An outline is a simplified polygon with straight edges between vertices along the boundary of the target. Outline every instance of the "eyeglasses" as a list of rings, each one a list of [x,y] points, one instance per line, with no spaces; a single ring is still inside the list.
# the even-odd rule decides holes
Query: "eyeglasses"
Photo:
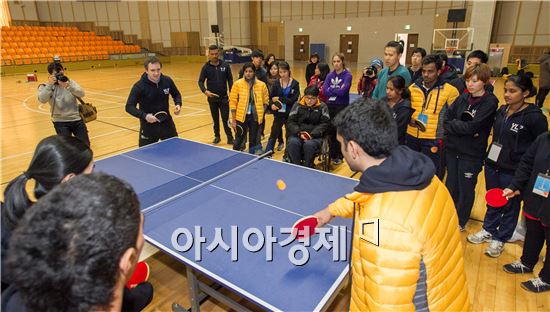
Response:
[[[317,97],[305,96],[305,100],[310,100],[308,101],[317,100]]]

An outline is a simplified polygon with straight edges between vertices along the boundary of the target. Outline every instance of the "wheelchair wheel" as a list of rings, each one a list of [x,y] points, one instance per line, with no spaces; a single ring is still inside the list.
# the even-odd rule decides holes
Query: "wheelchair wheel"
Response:
[[[331,168],[331,163],[329,147],[329,142],[328,138],[324,138],[323,141],[321,148],[320,161],[321,159],[322,170],[326,172],[330,172]]]

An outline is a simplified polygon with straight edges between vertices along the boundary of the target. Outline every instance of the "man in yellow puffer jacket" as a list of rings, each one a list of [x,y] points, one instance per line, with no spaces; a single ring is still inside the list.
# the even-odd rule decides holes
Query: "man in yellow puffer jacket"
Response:
[[[334,202],[327,208],[316,213],[321,227],[336,216],[354,218],[354,227],[352,243],[351,269],[352,287],[350,311],[394,311],[398,310],[465,311],[470,310],[470,306],[464,270],[463,250],[459,234],[458,221],[452,198],[443,184],[435,175],[435,168],[430,158],[397,143],[397,127],[385,103],[369,99],[365,99],[349,106],[338,115],[333,122],[337,129],[337,138],[341,144],[344,157],[352,170],[363,172],[355,191]]]
[[[236,136],[233,147],[234,150],[240,150],[243,141],[246,136],[245,133],[249,130],[249,153],[255,154],[256,143],[258,132],[258,126],[262,123],[265,109],[269,102],[269,92],[265,83],[255,78],[254,65],[251,63],[245,63],[243,67],[244,76],[233,84],[229,97],[229,103],[231,114],[231,121],[232,127],[236,133]]]
[[[442,65],[442,61],[437,55],[428,55],[422,61],[422,79],[419,79],[409,86],[409,90],[411,94],[411,106],[415,111],[412,116],[411,121],[419,121],[423,124],[425,129],[420,129],[415,125],[409,125],[407,130],[406,145],[412,149],[426,155],[433,161],[436,168],[436,173],[441,179],[444,175],[444,166],[441,161],[443,142],[443,122],[447,107],[454,103],[459,94],[456,88],[439,77]]]

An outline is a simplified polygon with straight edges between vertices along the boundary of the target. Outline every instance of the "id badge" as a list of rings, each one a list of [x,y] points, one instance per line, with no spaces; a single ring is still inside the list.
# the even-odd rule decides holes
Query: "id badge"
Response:
[[[502,145],[498,143],[492,143],[490,147],[489,152],[487,158],[496,163],[502,149]]]
[[[550,176],[549,176],[545,174],[539,173],[536,179],[533,189],[533,193],[534,193],[541,196],[547,199],[550,192]]]
[[[286,112],[286,104],[284,103],[282,103],[282,105],[281,109],[278,110],[278,112]]]
[[[337,97],[335,96],[333,96],[329,98],[328,101],[330,102],[334,102],[335,101]]]
[[[419,114],[417,120],[419,120],[421,122],[425,125],[429,124],[428,123],[428,117],[427,115],[422,113],[423,114]]]

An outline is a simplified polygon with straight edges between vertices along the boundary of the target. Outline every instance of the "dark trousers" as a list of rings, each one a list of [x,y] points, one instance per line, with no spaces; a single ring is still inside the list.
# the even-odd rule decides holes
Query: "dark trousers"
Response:
[[[482,160],[473,160],[462,158],[455,153],[447,151],[446,157],[447,165],[447,175],[446,186],[452,196],[459,219],[459,225],[464,228],[469,219],[475,197],[475,187],[477,183],[477,178],[482,166]]]
[[[539,221],[526,218],[526,226],[527,230],[524,243],[523,252],[521,258],[521,262],[532,269],[538,261],[540,253],[545,242],[546,242],[546,250],[545,261],[542,269],[539,274],[539,276],[543,282],[550,283],[550,227],[544,225]]]
[[[287,117],[285,116],[280,116],[276,114],[275,114],[271,129],[270,136],[266,147],[266,151],[273,151],[277,139],[279,139],[279,143],[283,143],[282,134],[282,129],[284,125],[286,130],[286,125]]]
[[[542,108],[544,104],[545,99],[550,90],[550,89],[546,88],[540,88],[537,94],[536,100],[536,104],[537,104],[539,108]]]
[[[82,119],[77,121],[65,122],[53,122],[55,130],[58,135],[65,136],[71,136],[73,135],[79,139],[87,145],[90,146],[90,142],[86,125]]]
[[[331,125],[327,131],[329,142],[329,148],[331,159],[338,159],[342,160],[343,156],[341,150],[340,144],[337,140],[336,136],[337,132],[335,127],[331,123]],[[330,120],[334,120],[335,116],[347,106],[345,105],[328,105]]]
[[[244,122],[237,121],[237,125],[242,127],[243,130],[241,134],[237,133],[236,136],[233,147],[233,150],[241,150],[241,144],[246,143],[242,141],[246,139],[246,135],[248,132],[249,140],[249,153],[254,154],[256,149],[256,145],[251,142],[256,142],[258,133],[258,123],[254,118],[252,114],[247,114]]]
[[[505,206],[498,208],[487,206],[487,209],[484,220],[483,227],[487,232],[491,233],[494,239],[504,243],[511,238],[517,223],[520,210],[521,196],[516,196],[508,201],[508,202]],[[512,182],[514,175],[504,173],[490,166],[486,165],[485,170],[486,189],[489,190],[495,188],[505,189]]]
[[[314,163],[314,158],[319,152],[321,148],[322,144],[322,139],[313,139],[305,141],[295,136],[287,138],[287,149],[286,147],[287,154],[290,160],[294,164],[301,165],[303,160],[305,167],[313,167]]]
[[[139,142],[139,147],[145,146],[154,143],[158,142],[160,140],[164,140],[169,138],[178,136],[176,128],[174,123],[172,119],[169,119],[161,123],[148,123],[145,121],[141,121],[140,137]]]
[[[215,137],[220,137],[220,124],[219,119],[221,114],[222,124],[223,128],[226,135],[228,139],[233,138],[232,131],[228,124],[229,114],[229,103],[227,97],[209,97],[208,101],[213,121],[213,128]]]
[[[442,162],[441,151],[442,145],[440,144],[441,140],[437,139],[420,139],[407,134],[406,137],[406,145],[413,150],[424,154],[430,158],[434,164],[436,169],[436,173],[439,178],[443,180],[445,172],[443,167],[441,163]]]

